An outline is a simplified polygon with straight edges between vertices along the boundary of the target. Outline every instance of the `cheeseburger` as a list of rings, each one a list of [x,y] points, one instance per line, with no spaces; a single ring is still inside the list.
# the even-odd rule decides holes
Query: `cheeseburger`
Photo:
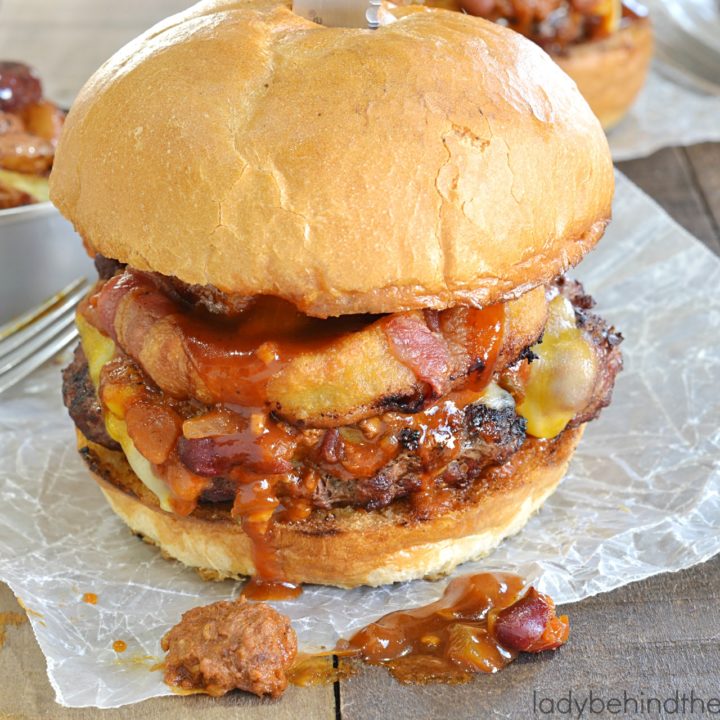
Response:
[[[589,311],[592,302],[579,285],[562,277],[600,240],[610,216],[614,172],[602,128],[573,83],[535,44],[497,24],[444,9],[413,13],[375,31],[318,26],[277,0],[205,1],[151,29],[108,61],[84,87],[67,118],[51,179],[51,199],[75,225],[95,259],[100,278],[77,312],[81,343],[64,375],[64,398],[77,428],[80,451],[114,511],[138,534],[206,577],[254,576],[256,589],[308,582],[342,586],[375,585],[448,572],[459,563],[489,553],[506,535],[517,532],[559,484],[584,427],[608,403],[620,360],[617,333]]]
[[[519,32],[544,48],[574,80],[606,130],[617,124],[631,106],[645,82],[653,51],[653,33],[646,8],[636,0],[403,0],[399,5],[414,3],[459,11],[494,21]]]

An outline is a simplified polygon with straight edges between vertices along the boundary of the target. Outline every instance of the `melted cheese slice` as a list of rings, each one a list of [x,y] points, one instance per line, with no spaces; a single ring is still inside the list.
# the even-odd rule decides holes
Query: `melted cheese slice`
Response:
[[[163,511],[173,512],[170,502],[171,495],[169,489],[162,479],[158,477],[149,461],[139,452],[128,434],[121,407],[107,406],[107,412],[103,412],[105,425],[108,433],[121,447],[133,471],[148,489],[156,495]],[[97,393],[101,369],[115,356],[115,344],[111,339],[101,333],[78,314],[76,320],[80,335],[81,343],[87,359],[91,379]]]
[[[2,169],[0,169],[0,183],[29,194],[39,202],[49,201],[49,189],[47,177],[39,176]]]
[[[564,296],[558,296],[550,303],[548,321],[542,341],[531,349],[539,357],[530,364],[529,378],[525,388],[525,398],[516,411],[527,420],[527,433],[539,438],[552,438],[559,434],[575,416],[587,406],[593,391],[598,371],[596,354],[582,331],[577,327],[573,306]]]

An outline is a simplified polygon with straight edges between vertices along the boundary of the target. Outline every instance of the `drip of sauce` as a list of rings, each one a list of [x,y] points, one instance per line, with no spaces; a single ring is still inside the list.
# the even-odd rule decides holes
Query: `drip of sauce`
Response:
[[[88,604],[96,605],[98,601],[98,596],[94,593],[87,592],[82,595],[82,601]]]
[[[465,389],[476,392],[483,390],[490,382],[495,371],[500,350],[502,346],[505,326],[505,304],[495,304],[482,309],[468,308],[468,328],[470,333],[469,342],[471,349],[471,356],[476,366],[476,370],[469,377]]]
[[[260,571],[255,576],[249,579],[242,591],[242,595],[252,600],[259,601],[273,600],[277,601],[290,600],[295,598],[302,594],[302,588],[300,585],[288,582],[266,580],[262,579],[262,572],[265,568],[261,565],[256,565],[256,569]]]
[[[251,599],[260,600],[287,600],[298,596],[302,591],[300,586],[287,582],[273,545],[273,517],[281,506],[275,483],[282,481],[282,477],[254,475],[241,471],[234,474],[234,478],[238,481],[237,492],[233,506],[232,515],[241,521],[243,529],[251,541],[255,576],[246,584],[242,594]],[[292,515],[292,503],[287,511]]]
[[[125,641],[121,640],[114,641],[112,646],[113,650],[117,653],[124,653],[127,649],[127,645]]]
[[[516,575],[504,573],[482,573],[458,577],[449,583],[442,597],[434,603],[410,610],[391,613],[362,629],[348,640],[338,643],[338,650],[352,651],[366,664],[386,666],[395,678],[404,683],[464,682],[477,672],[495,673],[514,660],[521,651],[538,652],[559,647],[567,640],[569,629],[567,617],[556,617],[552,601],[532,588],[523,596],[523,580]]]

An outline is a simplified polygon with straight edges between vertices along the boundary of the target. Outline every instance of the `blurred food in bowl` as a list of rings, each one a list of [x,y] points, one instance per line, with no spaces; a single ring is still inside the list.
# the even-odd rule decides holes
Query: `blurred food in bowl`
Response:
[[[48,185],[47,180],[54,158],[56,145],[65,117],[64,111],[43,96],[41,81],[33,69],[24,63],[12,61],[0,61],[0,211],[21,206],[48,200]]]

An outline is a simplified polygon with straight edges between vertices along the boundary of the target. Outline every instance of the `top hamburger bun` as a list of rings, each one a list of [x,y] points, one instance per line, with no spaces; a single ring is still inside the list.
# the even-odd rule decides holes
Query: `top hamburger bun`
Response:
[[[446,10],[413,13],[375,31],[317,26],[275,0],[202,2],[156,26],[107,61],[83,88],[67,119],[51,179],[51,199],[74,224],[91,249],[130,265],[244,295],[269,294],[285,298],[307,313],[321,317],[356,312],[392,312],[421,307],[442,308],[461,303],[484,305],[518,295],[574,266],[599,239],[610,216],[613,167],[601,126],[573,83],[535,44],[495,24]]]

